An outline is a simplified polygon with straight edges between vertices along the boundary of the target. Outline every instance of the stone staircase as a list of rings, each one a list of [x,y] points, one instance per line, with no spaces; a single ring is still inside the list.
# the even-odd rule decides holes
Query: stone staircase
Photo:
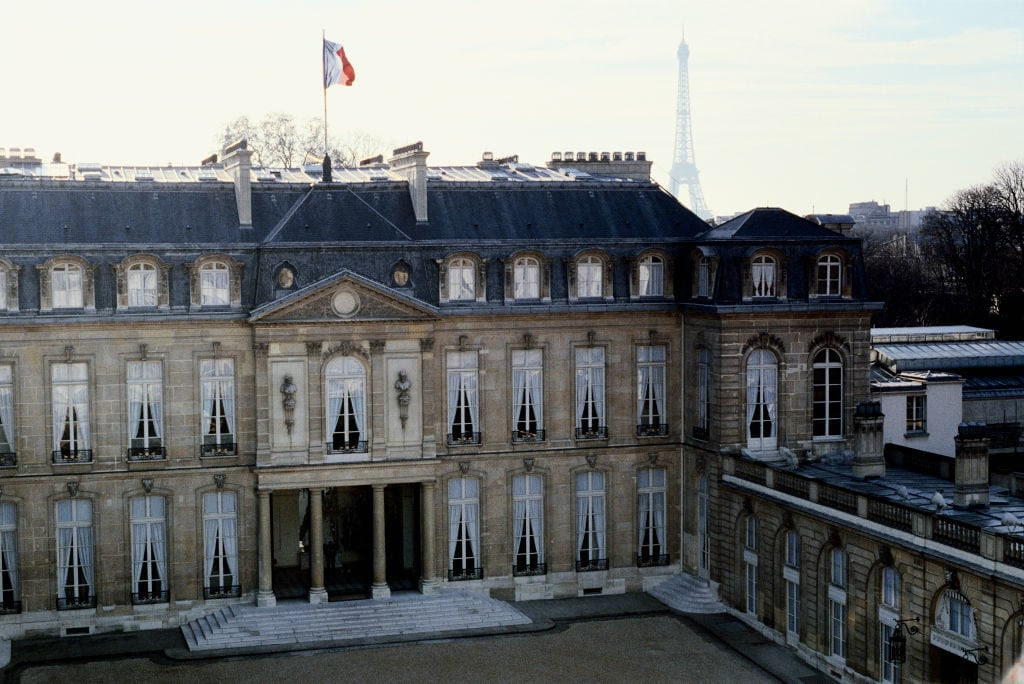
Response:
[[[673,609],[683,613],[706,614],[722,613],[726,611],[725,605],[719,600],[716,590],[709,581],[686,573],[680,573],[649,589],[648,593]]]
[[[434,595],[398,594],[387,600],[367,600],[314,604],[283,604],[270,608],[261,608],[251,605],[228,605],[183,625],[181,629],[190,651],[214,651],[272,647],[284,650],[371,642],[375,639],[395,636],[452,634],[481,629],[510,628],[532,624],[530,619],[506,603],[480,595],[458,592],[446,592]]]

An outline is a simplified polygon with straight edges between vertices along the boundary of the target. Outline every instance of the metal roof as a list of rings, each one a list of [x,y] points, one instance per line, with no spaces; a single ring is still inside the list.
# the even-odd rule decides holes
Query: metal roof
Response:
[[[932,326],[872,328],[870,332],[872,344],[923,342],[950,342],[954,341],[994,339],[995,334],[994,330],[962,325],[951,326]]]
[[[873,358],[885,364],[892,370],[898,372],[909,370],[946,370],[1024,366],[1024,341],[978,341],[976,342],[959,342],[912,344],[874,344],[872,351]]]

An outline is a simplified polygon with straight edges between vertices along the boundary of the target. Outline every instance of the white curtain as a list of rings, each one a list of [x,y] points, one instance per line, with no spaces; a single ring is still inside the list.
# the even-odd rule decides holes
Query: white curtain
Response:
[[[576,521],[577,543],[577,560],[579,560],[585,545],[587,536],[587,524],[590,517],[590,499],[586,496],[578,496],[576,504]]]
[[[777,370],[774,361],[774,357],[770,357],[770,361],[772,365],[765,368],[763,376],[763,396],[767,411],[772,424],[772,437],[776,434],[775,427],[777,424],[776,418],[777,390]]]
[[[663,547],[665,536],[665,496],[664,492],[656,492],[651,494],[651,501],[654,520],[653,531],[656,538],[653,542]]]
[[[598,424],[601,426],[605,425],[604,394],[604,366],[591,368],[592,390],[593,398],[598,419]]]
[[[224,517],[221,522],[221,528],[222,538],[228,569],[234,578],[232,582],[237,583],[238,570],[237,563],[237,550],[236,519],[233,517]]]
[[[64,429],[69,418],[71,406],[69,397],[70,393],[69,387],[65,385],[54,385],[52,389],[53,400],[52,401],[52,418],[53,444],[55,450],[59,448]]]
[[[646,365],[638,366],[637,401],[636,414],[638,418],[638,422],[642,424],[644,422],[642,419],[647,417],[645,410],[645,398],[647,397],[651,380],[651,367]]]
[[[360,379],[351,379],[347,381],[347,388],[351,403],[357,430],[361,440],[366,440],[364,425],[365,395],[364,382]]]
[[[209,587],[213,571],[216,552],[216,544],[219,527],[219,520],[215,518],[204,520],[204,536],[206,569],[204,582],[204,586]]]
[[[651,381],[656,408],[659,418],[662,423],[666,422],[664,399],[665,387],[665,369],[663,365],[651,366]]]
[[[162,438],[162,394],[159,386],[148,385],[147,390],[150,409],[153,419],[153,435],[150,437]]]
[[[130,418],[130,438],[135,439],[140,433],[139,428],[143,413],[145,398],[145,386],[137,383],[133,383],[128,386]],[[146,434],[143,430],[142,434]]]
[[[163,589],[167,588],[167,582],[168,578],[166,566],[165,529],[165,524],[164,520],[152,522],[150,531],[153,556],[156,562],[159,577],[163,583]],[[163,506],[163,499],[159,498],[154,498],[152,512],[154,516],[158,515],[164,517]]]
[[[598,559],[606,559],[605,546],[605,500],[603,494],[591,497],[591,502],[593,522],[593,528],[596,534],[597,547],[595,553]]]
[[[344,382],[339,379],[328,379],[328,411],[329,423],[327,427],[329,436],[333,436],[336,427],[341,414],[346,392]]]
[[[92,514],[90,501],[77,501],[78,513],[78,521],[82,523],[88,521],[89,525],[81,525],[76,528],[77,544],[80,562],[87,587],[86,596],[95,595],[93,545],[93,530],[91,524]]]
[[[16,441],[14,428],[13,411],[13,394],[10,386],[0,386],[0,427],[2,427],[2,432],[0,432],[0,451],[16,451]]]
[[[644,540],[645,532],[649,525],[649,517],[651,514],[651,493],[642,493],[639,495],[638,510],[638,523],[637,527],[638,539],[637,538],[638,548],[642,551],[644,547]]]
[[[4,528],[0,535],[0,554],[2,554],[4,566],[6,567],[15,598],[20,596],[18,581],[17,548],[16,521],[16,507],[12,504],[0,504],[0,525]]]
[[[479,432],[477,417],[478,398],[477,393],[478,388],[477,383],[477,377],[475,372],[469,372],[461,374],[463,384],[463,388],[466,394],[469,416],[468,422],[471,426],[473,432]]]
[[[760,369],[755,367],[754,360],[755,356],[751,356],[748,362],[747,370],[746,407],[746,421],[748,438],[751,436],[750,428],[758,402],[761,379]]]
[[[464,510],[464,523],[466,527],[466,535],[470,541],[471,547],[471,553],[477,566],[479,565],[480,550],[479,547],[479,527],[477,523],[479,512],[479,503],[465,503]]]
[[[535,536],[535,540],[537,551],[537,562],[541,564],[544,560],[543,541],[543,523],[542,500],[539,498],[532,498],[527,501],[527,512],[529,516],[531,526]]]
[[[65,595],[65,583],[67,579],[69,567],[68,563],[70,552],[74,542],[74,528],[57,528],[57,543],[58,547],[57,551],[58,559],[57,594],[63,598]]]
[[[462,517],[463,504],[449,504],[449,569],[453,569],[459,534],[459,528]],[[451,499],[451,483],[458,482],[454,479],[450,484],[449,489]]]
[[[584,411],[587,397],[587,391],[590,384],[587,369],[583,368],[578,368],[576,374],[576,423],[577,427],[582,427]]]
[[[218,383],[224,407],[224,415],[228,430],[232,437],[236,434],[235,425],[235,411],[234,386],[233,379],[229,380],[220,380]]]
[[[459,391],[461,384],[460,380],[461,376],[459,372],[449,370],[447,377],[448,422],[449,432],[455,432],[455,420],[459,397]]]

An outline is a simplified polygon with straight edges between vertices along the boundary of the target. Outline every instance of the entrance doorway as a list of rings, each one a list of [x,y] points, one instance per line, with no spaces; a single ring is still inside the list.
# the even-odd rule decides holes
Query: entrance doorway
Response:
[[[385,522],[387,583],[393,591],[418,590],[421,573],[420,555],[420,484],[400,484],[387,486],[384,491],[385,497]]]
[[[930,650],[930,661],[932,668],[930,681],[954,684],[975,684],[978,680],[978,665],[958,655],[931,645]]]

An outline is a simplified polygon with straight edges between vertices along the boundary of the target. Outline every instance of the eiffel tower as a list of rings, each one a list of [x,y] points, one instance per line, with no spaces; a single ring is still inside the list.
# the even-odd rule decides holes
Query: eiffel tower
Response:
[[[670,173],[670,191],[672,195],[684,199],[679,195],[680,185],[686,185],[689,195],[689,208],[704,220],[711,218],[712,214],[706,207],[702,190],[699,181],[699,173],[694,160],[690,107],[688,69],[689,49],[683,36],[677,52],[679,66],[676,125],[673,163]]]

